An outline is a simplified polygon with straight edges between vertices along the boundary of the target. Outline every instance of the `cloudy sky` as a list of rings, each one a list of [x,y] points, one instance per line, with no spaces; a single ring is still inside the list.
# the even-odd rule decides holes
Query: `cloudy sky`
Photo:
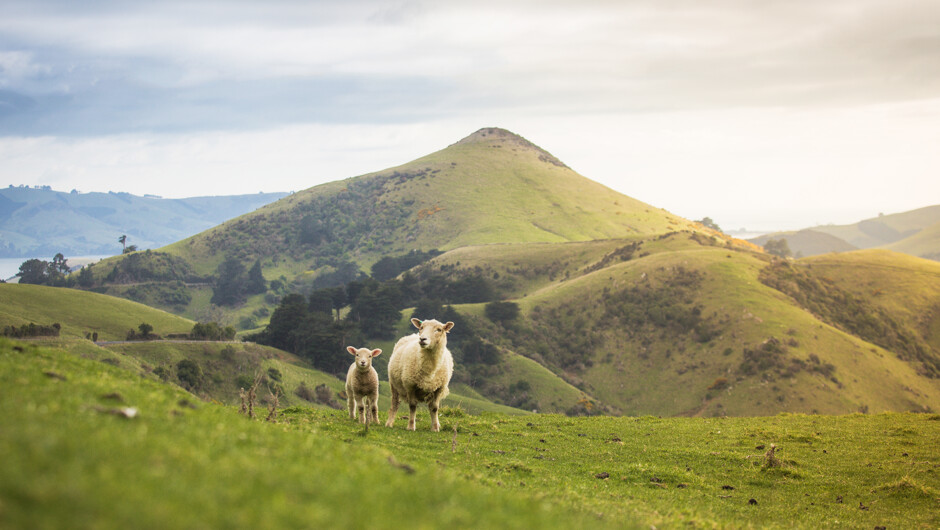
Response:
[[[49,185],[58,190],[117,191],[173,197],[296,190],[400,164],[445,147],[484,126],[506,127],[545,148],[581,174],[631,196],[694,220],[709,215],[725,229],[771,230],[851,221],[940,203],[940,2],[929,0],[792,0],[785,2],[742,0],[600,0],[296,1],[163,1],[157,2],[4,0],[0,16],[0,185]]]

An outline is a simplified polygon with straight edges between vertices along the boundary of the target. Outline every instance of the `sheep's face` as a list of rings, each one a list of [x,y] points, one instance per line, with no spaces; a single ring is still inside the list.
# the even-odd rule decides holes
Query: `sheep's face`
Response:
[[[346,348],[348,352],[355,357],[355,363],[359,369],[366,369],[371,367],[372,361],[373,358],[381,354],[382,350],[380,349],[371,350],[364,348],[357,348],[350,346]]]
[[[446,334],[454,327],[454,322],[441,323],[434,319],[422,321],[414,317],[411,322],[418,330],[418,340],[419,344],[423,349],[432,350],[436,348],[439,343],[446,342]]]

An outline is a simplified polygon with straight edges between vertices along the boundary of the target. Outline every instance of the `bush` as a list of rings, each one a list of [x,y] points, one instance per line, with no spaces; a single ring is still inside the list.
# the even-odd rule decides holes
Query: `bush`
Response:
[[[198,363],[188,359],[183,359],[177,363],[177,376],[182,386],[188,390],[193,391],[199,390],[203,386],[204,376],[202,368]]]
[[[519,307],[516,303],[505,301],[495,301],[486,304],[484,309],[486,317],[494,323],[511,322],[517,319],[520,313]]]
[[[317,395],[315,391],[309,387],[302,381],[299,386],[295,389],[294,394],[308,402],[317,402]]]

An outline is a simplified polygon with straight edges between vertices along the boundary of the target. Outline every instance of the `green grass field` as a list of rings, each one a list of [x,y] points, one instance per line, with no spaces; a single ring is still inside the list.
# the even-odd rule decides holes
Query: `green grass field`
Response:
[[[0,455],[0,528],[354,527],[394,528],[487,527],[512,528],[636,527],[807,528],[936,528],[940,523],[940,455],[940,414],[893,414],[833,416],[796,415],[750,418],[565,417],[557,415],[510,416],[490,413],[471,415],[455,407],[444,410],[441,433],[429,432],[426,410],[419,413],[418,432],[408,432],[400,420],[393,429],[376,426],[366,430],[345,417],[345,412],[297,407],[283,410],[275,423],[247,419],[232,407],[203,402],[177,388],[146,379],[128,371],[57,349],[0,339]],[[765,456],[773,443],[777,449],[773,459]]]
[[[80,290],[21,284],[0,284],[0,327],[9,325],[20,326],[31,322],[47,326],[58,321],[62,326],[61,336],[83,337],[87,333],[97,332],[100,340],[123,340],[130,329],[136,330],[140,324],[145,322],[153,325],[155,333],[162,335],[173,333],[189,333],[194,325],[193,321],[131,301]]]

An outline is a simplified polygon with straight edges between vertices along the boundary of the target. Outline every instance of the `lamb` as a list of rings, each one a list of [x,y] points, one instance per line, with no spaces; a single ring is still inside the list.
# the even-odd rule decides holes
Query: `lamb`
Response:
[[[436,432],[440,430],[438,412],[441,402],[449,393],[448,385],[453,373],[453,358],[446,346],[447,334],[454,326],[453,322],[442,323],[434,319],[422,321],[412,317],[411,322],[418,329],[418,333],[403,337],[395,345],[388,364],[389,379],[391,390],[391,403],[385,427],[393,426],[399,404],[402,399],[409,403],[410,413],[407,430],[415,431],[415,417],[418,402],[426,402],[431,416],[431,430]]]
[[[356,358],[348,370],[345,388],[347,399],[348,411],[351,419],[357,419],[356,412],[358,410],[359,421],[364,424],[373,423],[379,423],[378,410],[379,381],[377,372],[372,365],[373,358],[381,354],[381,349],[370,350],[365,348],[356,348],[348,345],[347,351]]]

